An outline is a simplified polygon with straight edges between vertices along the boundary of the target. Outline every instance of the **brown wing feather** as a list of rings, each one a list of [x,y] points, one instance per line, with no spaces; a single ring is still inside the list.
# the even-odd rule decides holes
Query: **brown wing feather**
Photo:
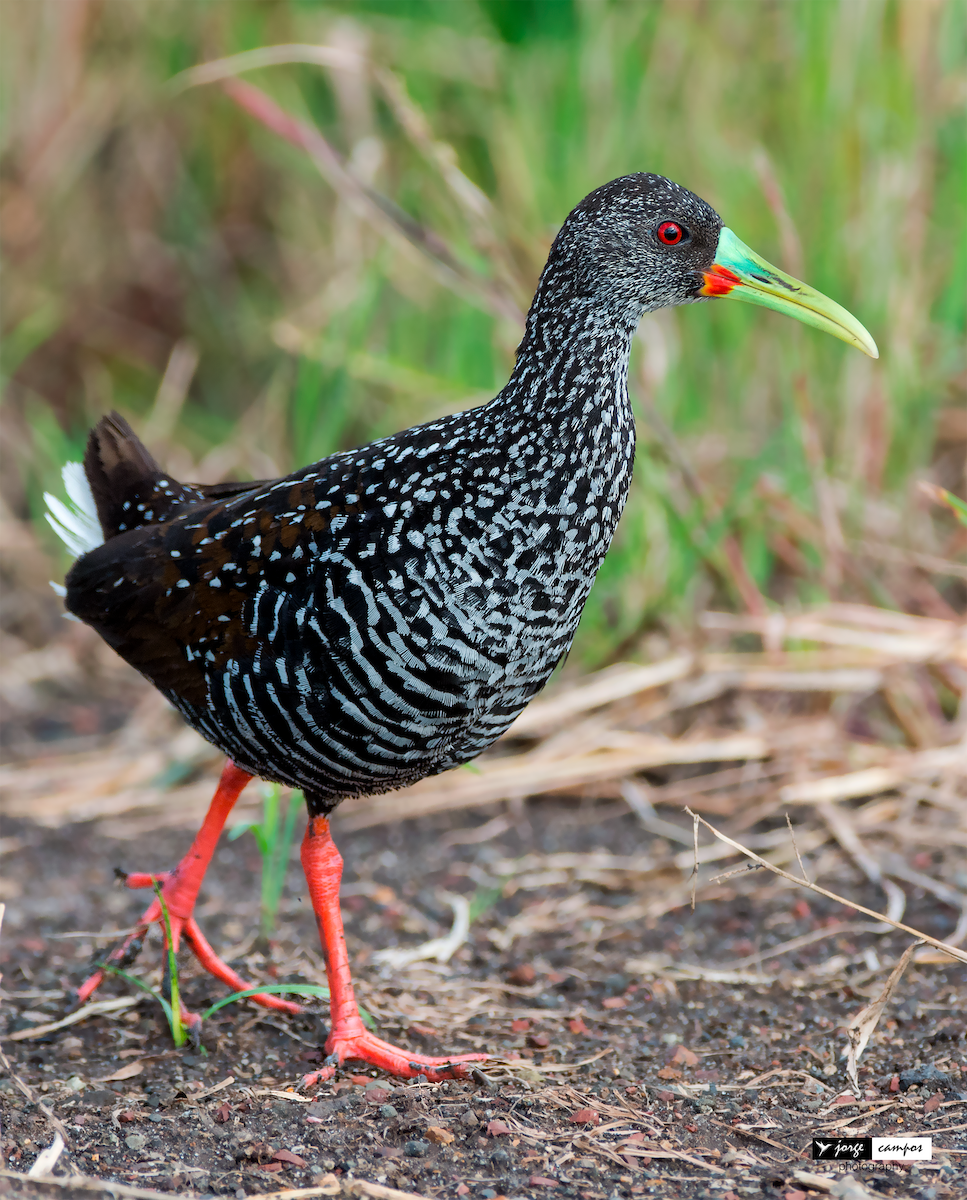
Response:
[[[171,698],[202,709],[207,704],[207,675],[222,669],[231,659],[242,664],[253,660],[258,644],[244,617],[245,606],[263,579],[284,590],[292,588],[285,580],[292,568],[291,556],[299,540],[322,536],[337,508],[323,512],[317,508],[313,481],[295,481],[284,491],[260,495],[257,503],[246,502],[244,493],[233,500],[203,500],[179,506],[177,519],[125,531],[78,559],[67,576],[67,609],[97,631],[109,645]],[[302,510],[299,523],[283,518],[295,510]],[[237,485],[245,491],[257,485]]]
[[[206,521],[222,509],[222,503],[209,501],[181,511],[192,514],[194,529],[187,531],[181,523],[144,526],[119,534],[76,561],[66,578],[66,605],[69,611],[94,628],[112,648],[168,695],[202,708],[207,701],[207,685],[202,655],[187,655],[185,649],[212,650],[216,662],[251,656],[255,649],[239,618],[244,597],[231,587],[215,589],[208,584],[220,565],[216,545],[207,548],[205,557],[192,550],[192,545],[203,537]],[[184,575],[179,565],[189,559],[196,577],[191,587],[178,586]],[[172,557],[170,547],[183,547],[176,557]]]
[[[186,485],[201,493],[207,499],[231,499],[251,491],[255,491],[269,486],[277,481],[271,479],[263,480],[236,482],[222,482],[214,484],[192,484]]]

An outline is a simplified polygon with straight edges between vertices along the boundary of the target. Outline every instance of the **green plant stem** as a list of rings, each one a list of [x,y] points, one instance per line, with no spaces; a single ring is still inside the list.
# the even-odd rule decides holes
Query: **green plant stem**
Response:
[[[273,841],[269,846],[269,854],[263,862],[261,921],[263,937],[268,938],[274,929],[289,862],[289,854],[299,810],[293,794],[288,800],[282,829],[279,835],[279,808],[277,804],[274,814]]]
[[[170,1007],[167,1013],[174,1043],[177,1048],[181,1048],[187,1041],[187,1035],[181,1015],[181,1009],[177,962],[172,939],[172,932],[169,912],[160,882],[154,878],[153,888],[160,905],[165,933],[167,952],[167,968],[170,993]]]
[[[107,963],[102,962],[95,964],[98,968],[121,979],[145,992],[160,1004],[169,1023],[169,1027],[173,1030],[174,1026],[172,1006],[164,996],[157,992],[141,980],[120,968]]]

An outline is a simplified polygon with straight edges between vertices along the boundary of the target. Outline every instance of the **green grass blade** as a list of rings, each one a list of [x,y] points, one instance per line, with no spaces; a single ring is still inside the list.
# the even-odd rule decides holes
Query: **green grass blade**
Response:
[[[237,992],[221,999],[210,1006],[202,1015],[202,1021],[207,1020],[216,1012],[230,1004],[254,995],[266,994],[289,995],[287,994],[316,996],[326,999],[330,998],[329,989],[318,985],[298,984],[276,984],[250,988]]]
[[[172,1006],[164,996],[150,987],[141,980],[120,968],[114,966],[107,963],[102,962],[94,964],[97,968],[117,977],[145,992],[160,1004],[169,1023],[169,1027],[173,1029],[173,1015]]]
[[[202,1014],[202,1021],[206,1020],[217,1011],[240,1000],[260,994],[303,995],[317,996],[326,999],[330,998],[329,989],[318,985],[298,984],[278,984],[248,989],[229,995],[216,1002]],[[377,1028],[375,1018],[366,1010],[359,1005],[359,1013],[365,1025],[373,1032]]]
[[[295,798],[301,798],[301,793],[294,793],[289,797],[280,833],[276,822],[277,836],[269,857],[263,866],[262,933],[267,938],[275,928],[278,911],[289,863],[290,851],[299,814],[299,806]]]
[[[920,483],[920,488],[922,492],[938,505],[947,507],[961,525],[967,526],[967,504],[947,489],[925,481]]]
[[[254,832],[257,826],[255,822],[249,821],[243,821],[233,826],[228,830],[227,837],[228,841],[234,841],[248,832]]]
[[[153,889],[161,907],[162,919],[165,931],[167,952],[167,972],[171,998],[167,1013],[174,1043],[178,1049],[187,1042],[187,1035],[181,1015],[180,993],[177,960],[173,946],[170,916],[160,883],[156,878],[153,882]]]

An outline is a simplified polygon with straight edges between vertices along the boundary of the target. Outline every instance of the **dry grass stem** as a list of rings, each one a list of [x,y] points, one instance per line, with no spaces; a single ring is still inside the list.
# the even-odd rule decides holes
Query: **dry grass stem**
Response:
[[[465,896],[447,893],[443,898],[452,907],[454,918],[450,932],[444,937],[432,939],[415,947],[401,947],[384,949],[373,955],[373,962],[398,968],[419,961],[433,960],[441,964],[447,963],[458,949],[466,942],[470,931],[470,905]]]
[[[857,902],[844,897],[807,880],[801,879],[783,870],[740,843],[730,838],[702,817],[696,818],[718,839],[766,869],[798,886],[805,887],[818,894],[887,924],[937,948],[957,960],[967,963],[967,953],[949,944],[865,907]],[[692,815],[690,809],[685,809]]]
[[[58,1131],[50,1145],[40,1152],[28,1172],[28,1178],[43,1178],[52,1174],[54,1168],[65,1148],[65,1142]]]
[[[622,699],[649,691],[687,677],[696,669],[697,663],[693,655],[678,655],[644,666],[621,665],[593,675],[581,683],[547,699],[536,700],[525,709],[511,727],[510,733],[515,736],[528,735],[559,726],[562,721]]]
[[[799,865],[801,876],[804,881],[808,882],[808,877],[802,859],[796,839],[795,831],[788,813],[785,816],[787,828],[792,844],[796,854],[797,861]],[[697,838],[697,823],[696,825],[696,840]]]
[[[910,944],[890,974],[880,994],[872,1002],[853,1017],[846,1028],[848,1040],[847,1053],[847,1072],[855,1095],[859,1097],[861,1093],[858,1078],[858,1062],[878,1023],[884,1008],[891,998],[916,949],[923,942],[919,940]]]
[[[877,862],[864,847],[853,825],[843,811],[834,804],[824,802],[816,806],[818,811],[838,842],[848,853],[870,881],[883,889],[888,899],[887,917],[893,921],[900,921],[906,906],[906,895],[895,883],[884,877]]]
[[[263,47],[204,63],[173,76],[168,85],[170,91],[175,94],[189,88],[218,82],[250,70],[289,63],[305,63],[337,70],[358,71],[367,65],[366,60],[356,52],[346,48],[323,45],[285,44]]]
[[[141,1003],[141,996],[125,996],[103,1001],[98,1001],[88,1004],[57,1021],[15,1031],[7,1036],[7,1040],[14,1042],[32,1040],[44,1037],[51,1033],[94,1016],[116,1013],[136,1006]]]
[[[967,579],[967,565],[935,556],[891,545],[862,541],[850,548],[868,557],[906,567],[912,566],[924,571],[953,578]]]
[[[696,893],[698,881],[699,867],[699,844],[698,839],[699,825],[698,820],[693,814],[692,829],[693,859],[693,864],[691,876],[691,908],[694,913],[696,902]]]

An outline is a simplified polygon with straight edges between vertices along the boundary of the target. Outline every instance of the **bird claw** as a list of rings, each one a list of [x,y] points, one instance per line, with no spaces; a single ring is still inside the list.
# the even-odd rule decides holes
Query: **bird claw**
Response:
[[[156,896],[143,914],[132,933],[112,950],[99,967],[82,984],[77,992],[78,1004],[86,1002],[103,981],[107,968],[129,966],[140,952],[148,928],[155,923],[160,924],[165,950],[168,946],[168,926],[173,947],[177,953],[182,935],[203,968],[234,991],[247,991],[253,986],[216,955],[190,912],[194,902],[192,897],[187,914],[175,910],[184,907],[183,898],[177,896],[178,874],[177,870],[153,875],[142,873],[119,873],[128,888],[153,887],[156,880],[160,885],[167,911],[167,922],[160,901]],[[302,1006],[269,994],[261,993],[249,997],[262,1006],[292,1015],[302,1012]],[[200,1030],[200,1019],[184,1010],[181,1018],[190,1031]],[[167,955],[165,955],[162,993],[170,1000],[170,984]]]
[[[441,1057],[415,1055],[378,1038],[367,1030],[361,1033],[355,1032],[345,1035],[333,1031],[326,1043],[327,1056],[322,1070],[303,1076],[303,1086],[308,1088],[331,1078],[346,1060],[360,1060],[398,1077],[413,1078],[422,1075],[430,1082],[441,1082],[449,1079],[469,1077],[469,1069],[465,1064],[486,1060],[490,1056],[478,1053]]]
[[[336,1071],[336,1066],[327,1066],[319,1071],[303,1075],[302,1086],[307,1089],[325,1081],[333,1077]]]

